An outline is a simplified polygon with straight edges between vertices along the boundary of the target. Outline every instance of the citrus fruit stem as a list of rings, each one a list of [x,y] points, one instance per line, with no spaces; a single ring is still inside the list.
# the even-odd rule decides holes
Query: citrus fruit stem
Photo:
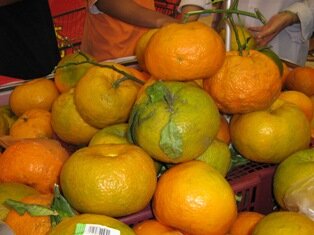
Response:
[[[246,11],[240,10],[238,8],[238,4],[239,0],[234,0],[231,5],[230,8],[226,9],[209,9],[205,10],[191,11],[185,14],[184,13],[183,23],[187,22],[189,17],[193,15],[210,14],[212,13],[225,14],[225,19],[230,25],[235,34],[236,41],[238,45],[238,50],[240,55],[242,55],[242,53],[243,49],[247,48],[247,43],[249,42],[245,42],[243,46],[241,44],[238,31],[234,20],[233,17],[234,13],[239,18],[240,15],[251,17],[257,19],[261,21],[261,23],[266,24],[266,20],[262,13],[256,8],[254,11],[254,13]],[[224,2],[222,1],[216,1],[214,3]]]
[[[131,80],[141,84],[142,86],[144,83],[142,80],[138,79],[134,76],[128,73],[117,68],[113,65],[110,65],[98,63],[89,59],[84,53],[80,52],[78,53],[80,54],[86,58],[86,60],[85,61],[75,62],[71,62],[61,65],[55,67],[54,71],[57,71],[55,70],[59,69],[71,66],[75,66],[88,63],[99,67],[108,68],[113,70],[123,75],[124,75],[124,77],[120,79],[117,80],[113,85],[113,87],[118,87],[119,83],[125,80]]]

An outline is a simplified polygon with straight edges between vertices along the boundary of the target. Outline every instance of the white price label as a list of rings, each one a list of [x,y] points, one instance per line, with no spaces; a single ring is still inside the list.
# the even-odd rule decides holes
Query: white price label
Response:
[[[120,235],[120,231],[116,229],[111,228],[106,226],[95,224],[80,224],[80,223],[76,225],[76,227],[74,235]]]

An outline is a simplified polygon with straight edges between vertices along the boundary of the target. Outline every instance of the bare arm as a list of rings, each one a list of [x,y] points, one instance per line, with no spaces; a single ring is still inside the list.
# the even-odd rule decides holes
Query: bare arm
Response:
[[[160,27],[169,23],[178,22],[178,20],[171,17],[163,14],[143,7],[131,0],[99,0],[95,3],[99,10],[111,16],[127,23],[143,27],[151,28],[155,28]]]
[[[0,7],[12,4],[18,2],[23,0],[0,0]]]

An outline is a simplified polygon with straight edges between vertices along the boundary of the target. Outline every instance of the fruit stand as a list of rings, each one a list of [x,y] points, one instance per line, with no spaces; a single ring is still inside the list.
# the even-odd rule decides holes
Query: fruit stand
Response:
[[[138,42],[135,55],[106,61],[98,62],[91,56],[79,51],[81,28],[67,27],[68,15],[76,15],[75,22],[84,18],[84,6],[79,4],[65,12],[52,0],[54,18],[72,43],[66,44],[62,34],[58,39],[63,57],[53,72],[46,77],[27,81],[1,76],[0,82],[0,234],[4,222],[18,235],[26,231],[30,235],[53,234],[101,235],[155,235],[169,234],[196,235],[250,235],[262,235],[285,228],[288,234],[310,235],[314,232],[313,197],[314,167],[314,90],[308,87],[313,85],[314,68],[297,66],[282,60],[268,48],[246,48],[249,40],[243,38],[243,48],[238,44],[238,50],[230,50],[232,28],[227,29],[224,37],[203,23],[170,24],[142,35],[150,38]],[[157,6],[169,8],[174,15],[172,1],[161,1]]]

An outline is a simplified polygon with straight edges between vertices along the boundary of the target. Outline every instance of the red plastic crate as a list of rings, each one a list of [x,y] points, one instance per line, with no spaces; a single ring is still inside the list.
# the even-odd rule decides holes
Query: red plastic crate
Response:
[[[241,200],[237,202],[238,211],[254,211],[262,213],[267,214],[271,212],[276,209],[276,205],[272,193],[272,183],[273,177],[275,170],[275,165],[269,164],[264,164],[252,162],[243,165],[238,167],[229,172],[226,178],[229,182],[234,190],[235,194],[241,198]],[[132,225],[148,219],[154,218],[151,206],[152,205],[148,205],[145,209],[137,213],[127,216],[118,219],[122,221],[127,224]]]
[[[80,47],[84,27],[84,23],[86,15],[86,2],[83,0],[66,0],[68,1],[60,0],[49,0],[50,6],[58,42],[58,46],[62,57],[67,54],[72,53]]]

